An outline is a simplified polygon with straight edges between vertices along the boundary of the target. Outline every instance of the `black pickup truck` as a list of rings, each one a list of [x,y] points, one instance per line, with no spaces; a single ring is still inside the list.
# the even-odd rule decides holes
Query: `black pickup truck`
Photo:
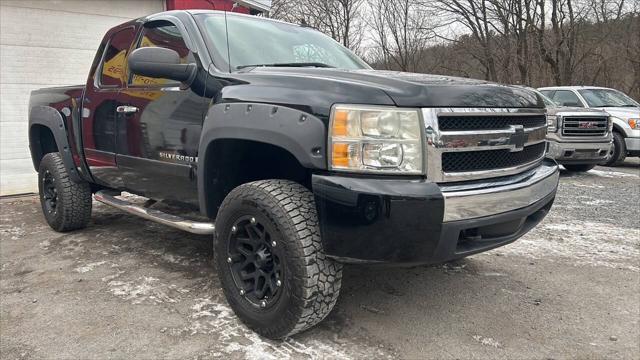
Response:
[[[473,80],[411,73],[375,71],[346,48],[313,29],[268,19],[215,11],[172,11],[137,19],[110,29],[100,44],[85,85],[35,90],[31,95],[29,110],[29,138],[33,163],[38,172],[41,203],[47,223],[58,232],[81,229],[90,223],[92,198],[138,216],[191,232],[213,236],[214,261],[229,304],[246,325],[268,338],[283,338],[319,323],[333,309],[339,294],[344,262],[409,266],[444,262],[502,246],[522,236],[542,220],[552,206],[558,182],[557,163],[545,158],[547,121],[542,99],[530,90]],[[162,212],[153,204],[158,201],[182,204],[185,214]],[[125,191],[150,200],[139,206],[121,195]],[[185,215],[195,206],[203,216],[199,219]]]

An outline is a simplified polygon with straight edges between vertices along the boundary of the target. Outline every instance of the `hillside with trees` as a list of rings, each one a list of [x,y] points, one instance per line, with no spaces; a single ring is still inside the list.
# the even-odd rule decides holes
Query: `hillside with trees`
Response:
[[[640,99],[640,0],[300,0],[273,0],[272,17],[313,27],[329,35],[365,58],[374,68],[461,76],[536,87],[555,85],[596,85],[616,88],[627,93],[636,99]]]

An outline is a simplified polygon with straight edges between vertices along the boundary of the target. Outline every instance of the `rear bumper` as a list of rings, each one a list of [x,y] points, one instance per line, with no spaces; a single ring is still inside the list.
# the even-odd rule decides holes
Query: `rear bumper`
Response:
[[[313,175],[313,188],[319,215],[325,254],[343,262],[356,263],[388,263],[406,265],[438,263],[484,251],[515,241],[541,221],[549,210],[555,196],[559,176],[557,166],[553,161],[546,160],[543,165],[523,174],[489,181],[443,186],[422,180],[396,180]]]
[[[587,142],[583,143],[567,142],[561,142],[553,140],[548,140],[548,156],[554,159],[561,164],[592,164],[599,163],[607,159],[612,149],[612,142]]]

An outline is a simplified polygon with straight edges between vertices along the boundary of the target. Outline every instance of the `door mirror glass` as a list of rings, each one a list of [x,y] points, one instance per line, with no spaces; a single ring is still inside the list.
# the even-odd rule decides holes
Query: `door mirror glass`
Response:
[[[129,55],[128,62],[129,69],[133,74],[146,77],[170,79],[190,84],[195,77],[197,69],[196,64],[182,64],[179,54],[175,50],[158,47],[143,47],[135,50]]]

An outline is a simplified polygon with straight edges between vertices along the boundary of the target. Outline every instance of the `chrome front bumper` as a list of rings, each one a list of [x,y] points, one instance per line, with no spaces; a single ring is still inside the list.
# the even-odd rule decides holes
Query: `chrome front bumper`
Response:
[[[605,160],[612,150],[612,142],[588,142],[584,143],[568,142],[548,141],[549,146],[547,156],[554,159],[559,162],[568,161],[577,162],[581,160],[596,160],[600,161]]]
[[[546,159],[540,166],[521,174],[506,178],[491,180],[484,182],[461,185],[441,186],[445,201],[444,222],[448,222],[478,218],[508,212],[529,206],[543,199],[556,192],[559,179],[559,173],[557,164],[551,160]]]

